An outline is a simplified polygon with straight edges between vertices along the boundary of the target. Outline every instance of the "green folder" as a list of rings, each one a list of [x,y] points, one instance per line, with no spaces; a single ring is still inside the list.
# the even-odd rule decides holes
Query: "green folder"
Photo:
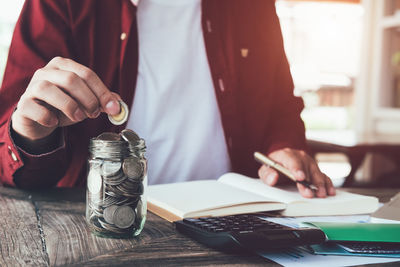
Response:
[[[322,222],[307,222],[306,224],[318,227],[326,234],[328,240],[343,241],[354,241],[377,242],[400,242],[400,224],[392,224],[370,223],[344,223]]]

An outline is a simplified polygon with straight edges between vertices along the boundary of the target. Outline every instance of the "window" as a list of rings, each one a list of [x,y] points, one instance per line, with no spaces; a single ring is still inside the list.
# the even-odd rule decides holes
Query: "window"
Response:
[[[342,139],[350,138],[354,128],[354,107],[353,103],[355,83],[359,74],[363,20],[364,12],[363,6],[358,3],[344,3],[344,1],[295,1],[281,0],[276,2],[277,13],[280,19],[285,44],[285,48],[295,85],[295,94],[301,96],[306,104],[302,116],[306,126],[308,138],[331,140],[336,137]],[[347,175],[350,169],[347,159],[340,155],[323,155],[320,164],[321,169],[332,178],[341,178]]]
[[[6,64],[9,46],[11,41],[13,30],[23,4],[25,0],[10,0],[12,1],[4,0],[0,0],[0,6],[1,4],[0,13],[0,84],[3,77],[4,69]]]

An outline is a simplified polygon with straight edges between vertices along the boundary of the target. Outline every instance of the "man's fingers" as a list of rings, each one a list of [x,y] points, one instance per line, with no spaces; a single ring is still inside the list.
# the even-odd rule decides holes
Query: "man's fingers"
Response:
[[[314,196],[314,192],[309,188],[299,183],[297,183],[297,187],[300,193],[303,197],[309,198],[313,198]]]
[[[328,195],[332,196],[336,195],[336,191],[331,179],[327,176],[324,174],[325,175],[326,185],[326,190],[328,194]]]
[[[275,185],[278,181],[279,175],[276,171],[271,168],[267,166],[264,165],[260,167],[258,173],[261,180],[265,183],[271,186]]]
[[[40,81],[29,91],[26,97],[31,99],[38,100],[42,101],[62,112],[64,114],[71,120],[77,122],[84,120],[86,117],[85,113],[82,111],[78,104],[74,99],[64,92],[59,88],[53,84],[47,81]]]
[[[269,154],[270,159],[271,158],[288,169],[297,181],[306,181],[312,184],[318,188],[315,193],[309,188],[301,184],[297,183],[297,186],[302,196],[307,198],[318,197],[324,198],[328,195],[335,195],[335,189],[330,178],[320,171],[318,166],[314,159],[307,155],[304,151],[286,148],[277,150]],[[267,177],[268,175],[266,167],[264,166],[258,170],[260,177],[268,184],[270,184]],[[278,176],[276,174],[276,179],[272,185],[276,183]]]
[[[316,193],[317,197],[322,197],[322,198],[327,196],[327,182],[331,180],[324,174],[320,171],[316,163],[314,162],[310,162],[310,166],[312,178],[312,184],[316,186],[318,189]]]
[[[104,84],[98,76],[91,70],[89,68],[74,61],[73,60],[60,57],[56,57],[51,60],[47,66],[48,67],[59,69],[66,71],[73,72],[79,76],[88,86],[91,90],[96,96],[99,101],[103,111],[114,116],[120,112],[120,108],[118,100]]]
[[[292,173],[296,180],[303,181],[304,179],[305,181],[308,176],[306,172],[307,170],[306,166],[303,162],[302,159],[302,155],[298,155],[292,150],[288,149],[284,149],[282,153],[282,151],[276,152],[271,153],[269,156],[280,164],[281,164],[286,168]]]
[[[303,181],[310,177],[310,173],[308,167],[307,162],[303,162],[306,157],[305,153],[302,151],[296,152],[298,151],[293,152],[292,150],[292,153],[297,153],[301,155],[294,155],[294,157],[290,157],[293,159],[287,161],[289,170],[291,171],[296,179],[296,180]]]
[[[88,116],[93,118],[97,116],[100,112],[100,104],[96,96],[83,80],[79,76],[73,72],[49,68],[51,69],[41,69],[35,72],[35,77],[39,80],[47,81],[55,85],[76,100]]]
[[[43,126],[48,127],[55,127],[57,126],[59,122],[56,114],[55,114],[48,109],[41,105],[37,102],[30,98],[23,98],[18,104],[17,111],[15,111],[21,113],[20,117],[26,119],[33,121]]]

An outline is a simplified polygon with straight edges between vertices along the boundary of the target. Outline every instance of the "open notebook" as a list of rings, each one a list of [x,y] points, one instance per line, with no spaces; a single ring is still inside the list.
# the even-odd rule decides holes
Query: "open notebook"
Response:
[[[325,199],[315,198],[311,199],[303,198],[297,191],[295,186],[283,188],[271,187],[265,184],[259,179],[254,179],[235,173],[228,173],[223,175],[217,180],[206,180],[156,185],[149,186],[147,191],[148,209],[152,212],[170,221],[180,220],[186,218],[213,216],[221,216],[246,213],[281,210],[283,216],[314,216],[364,214],[374,212],[378,207],[378,199],[374,197],[359,195],[337,190],[336,196],[324,198]]]

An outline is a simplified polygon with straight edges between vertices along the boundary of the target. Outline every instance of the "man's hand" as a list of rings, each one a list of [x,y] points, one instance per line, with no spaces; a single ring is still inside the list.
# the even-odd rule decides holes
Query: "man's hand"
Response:
[[[25,92],[21,97],[18,103],[17,108],[12,117],[12,127],[15,132],[28,140],[33,141],[42,139],[48,136],[58,127],[71,125],[79,122],[87,118],[95,118],[99,116],[102,111],[112,115],[118,114],[120,110],[118,101],[120,97],[108,89],[94,72],[88,68],[69,59],[59,57],[55,57],[43,68],[36,71],[33,76]]]
[[[330,178],[320,171],[318,166],[314,159],[313,159],[303,151],[286,148],[284,149],[278,150],[271,153],[268,156],[285,167],[290,170],[296,179],[301,181],[305,180],[310,182],[318,188],[315,196],[323,198],[329,195],[335,195],[335,189]],[[277,171],[267,166],[263,165],[258,172],[260,179],[267,184],[271,186],[275,185],[278,181],[279,175]],[[315,197],[312,190],[298,183],[296,184],[302,196],[309,198]]]

